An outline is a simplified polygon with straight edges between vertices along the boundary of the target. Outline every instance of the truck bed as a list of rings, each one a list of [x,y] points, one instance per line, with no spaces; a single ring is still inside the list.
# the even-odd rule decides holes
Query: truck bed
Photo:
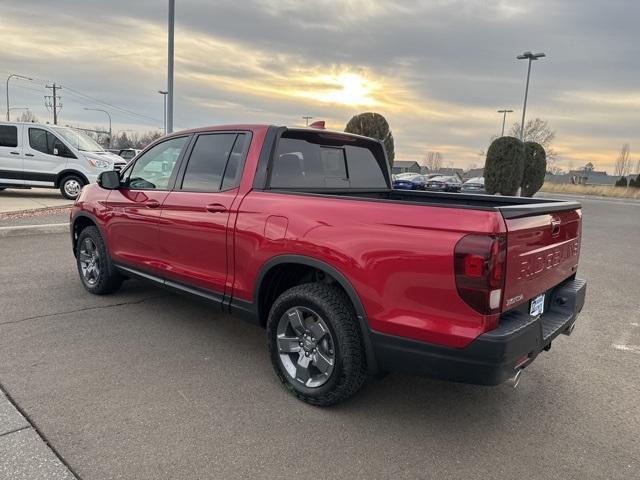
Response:
[[[502,196],[456,193],[451,193],[399,190],[391,189],[365,190],[351,189],[347,190],[329,189],[298,189],[294,190],[278,189],[279,192],[312,195],[326,196],[340,198],[351,198],[359,200],[416,204],[421,204],[438,207],[459,208],[500,212],[505,219],[517,218],[543,214],[578,209],[582,208],[580,202],[522,197]]]

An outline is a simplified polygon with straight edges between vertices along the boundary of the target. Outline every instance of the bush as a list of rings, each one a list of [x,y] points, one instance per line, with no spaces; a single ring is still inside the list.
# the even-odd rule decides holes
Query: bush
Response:
[[[345,132],[361,135],[377,139],[383,141],[389,163],[392,167],[395,156],[394,149],[394,139],[388,123],[384,117],[380,114],[372,112],[367,112],[353,116],[347,124],[345,128]]]
[[[486,192],[490,194],[515,195],[522,183],[524,167],[524,145],[518,138],[505,136],[498,138],[492,142],[487,152],[487,155],[484,172]]]
[[[521,194],[526,197],[532,197],[542,186],[545,180],[546,168],[546,153],[543,147],[539,144],[535,142],[524,142],[525,154],[523,176],[521,185],[522,189]]]
[[[640,174],[638,174],[637,179],[636,177],[635,181],[632,179],[630,179],[629,184],[630,187],[640,188]]]
[[[627,187],[628,185],[626,177],[622,176],[617,182],[616,180],[615,186],[620,187]]]

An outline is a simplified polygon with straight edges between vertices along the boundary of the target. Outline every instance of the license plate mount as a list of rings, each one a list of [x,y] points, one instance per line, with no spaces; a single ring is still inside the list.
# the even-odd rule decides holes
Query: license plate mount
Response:
[[[545,294],[540,294],[531,300],[530,305],[530,316],[539,316],[543,314],[544,310],[544,306]]]

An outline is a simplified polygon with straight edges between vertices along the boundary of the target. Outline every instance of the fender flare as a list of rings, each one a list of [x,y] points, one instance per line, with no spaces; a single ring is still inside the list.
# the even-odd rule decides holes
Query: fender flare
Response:
[[[76,223],[79,218],[85,218],[91,221],[99,230],[101,235],[105,241],[105,245],[108,253],[109,247],[106,241],[106,237],[102,227],[97,219],[92,215],[84,211],[80,211],[73,216],[70,222],[70,233],[72,244],[74,257],[75,255],[75,241],[76,243],[75,234],[75,229]]]
[[[258,317],[261,318],[262,312],[259,311],[260,307],[260,288],[265,277],[271,269],[279,265],[287,263],[299,264],[309,266],[320,270],[334,278],[346,292],[355,309],[358,322],[362,336],[367,362],[368,375],[372,376],[378,373],[378,368],[371,338],[371,331],[369,327],[365,310],[359,297],[355,289],[345,275],[334,267],[322,261],[315,258],[301,255],[289,254],[284,254],[273,257],[264,263],[261,268],[256,280],[254,290],[254,296]]]

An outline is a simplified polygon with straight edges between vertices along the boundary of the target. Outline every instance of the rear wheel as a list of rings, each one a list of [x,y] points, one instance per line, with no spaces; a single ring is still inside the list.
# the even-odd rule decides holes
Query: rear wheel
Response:
[[[267,329],[269,350],[273,366],[282,383],[298,398],[313,405],[328,406],[344,401],[356,393],[366,381],[366,363],[359,328],[350,301],[343,291],[334,286],[320,283],[314,283],[294,287],[284,292],[274,303],[269,314]]]
[[[81,190],[85,183],[79,176],[73,175],[69,175],[64,177],[60,183],[60,190],[63,196],[68,199],[75,200],[79,195]]]
[[[116,271],[109,257],[103,240],[97,227],[91,226],[82,230],[79,235],[76,246],[76,254],[77,266],[84,288],[91,293],[100,295],[112,293],[118,289],[123,281],[123,277]]]

